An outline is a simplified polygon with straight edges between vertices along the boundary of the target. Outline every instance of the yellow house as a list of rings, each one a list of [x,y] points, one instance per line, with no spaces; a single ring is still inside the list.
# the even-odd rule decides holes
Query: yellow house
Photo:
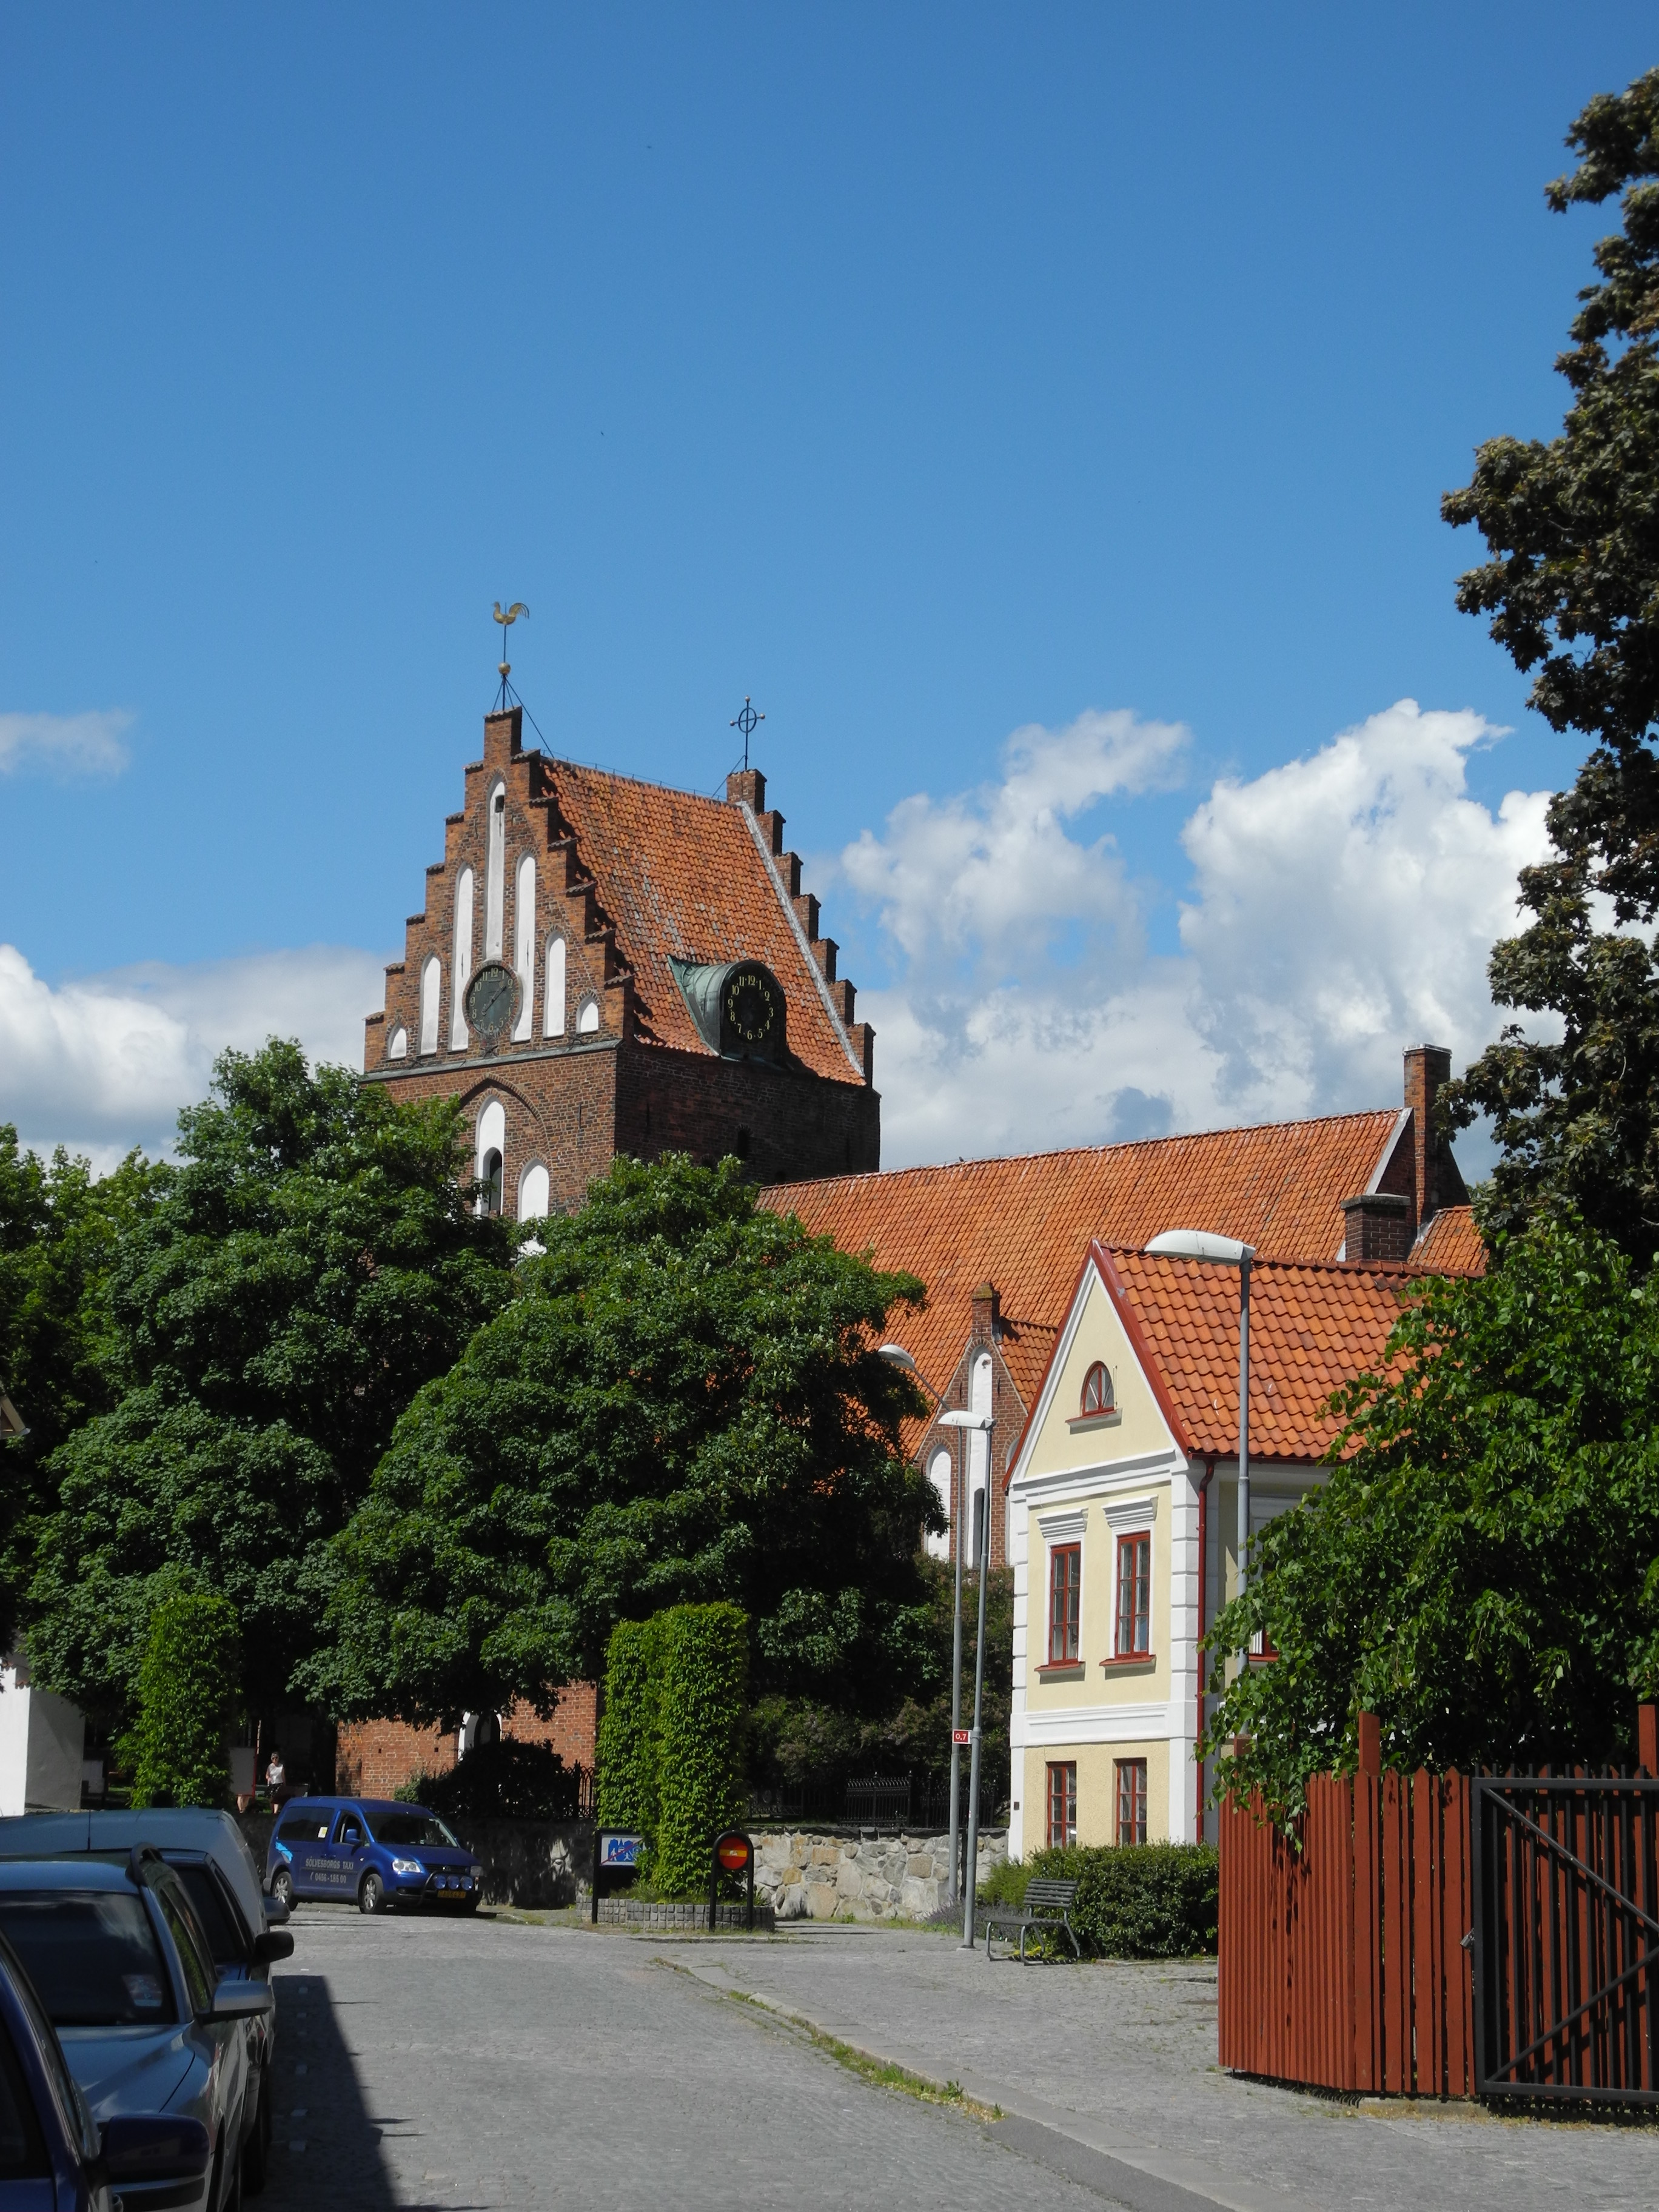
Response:
[[[1091,1243],[1006,1487],[1008,1551],[1015,1577],[1011,1856],[1061,1842],[1195,1841],[1207,1831],[1196,1747],[1209,1706],[1201,1686],[1200,1639],[1237,1583],[1238,1275],[1234,1268]],[[1328,1409],[1332,1390],[1380,1361],[1411,1272],[1403,1263],[1255,1263],[1250,1274],[1249,1501],[1251,1536],[1323,1479],[1336,1423]]]

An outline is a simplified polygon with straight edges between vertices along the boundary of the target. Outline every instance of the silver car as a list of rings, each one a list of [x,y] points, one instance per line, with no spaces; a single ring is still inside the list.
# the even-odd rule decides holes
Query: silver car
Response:
[[[199,2121],[207,2130],[212,2154],[207,2173],[184,2195],[170,2185],[166,2202],[198,2212],[231,2212],[241,2201],[246,2151],[258,2125],[258,2075],[252,2062],[250,2026],[275,2002],[268,1982],[216,1977],[211,1954],[178,1874],[146,1847],[121,1866],[94,1858],[0,1863],[0,1925],[46,2008],[74,2075],[99,2122],[132,2112],[161,2113]],[[148,2193],[143,2185],[125,2184],[121,2191],[125,2212],[142,2212]]]

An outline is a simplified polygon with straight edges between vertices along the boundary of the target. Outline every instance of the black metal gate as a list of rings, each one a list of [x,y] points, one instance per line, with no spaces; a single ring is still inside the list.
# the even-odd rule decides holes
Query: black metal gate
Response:
[[[1583,1777],[1477,1777],[1472,1792],[1476,2092],[1483,2096],[1659,2105],[1659,1780]]]

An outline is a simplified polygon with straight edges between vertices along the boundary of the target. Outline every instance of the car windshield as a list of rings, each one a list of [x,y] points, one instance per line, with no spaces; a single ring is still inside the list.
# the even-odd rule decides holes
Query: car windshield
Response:
[[[457,1838],[441,1820],[428,1813],[414,1811],[375,1815],[372,1826],[375,1840],[386,1846],[416,1848],[460,1848]]]
[[[152,2026],[173,2023],[176,2017],[171,1982],[157,1937],[142,1899],[133,1893],[55,1890],[46,1892],[0,1891],[0,1929],[9,1938],[40,1995],[54,2025],[58,2027]]]

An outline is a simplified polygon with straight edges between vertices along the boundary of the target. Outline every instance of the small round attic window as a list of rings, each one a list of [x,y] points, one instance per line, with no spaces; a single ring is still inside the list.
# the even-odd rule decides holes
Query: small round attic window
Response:
[[[1084,1380],[1079,1412],[1083,1417],[1103,1414],[1114,1409],[1113,1385],[1109,1373],[1103,1363],[1095,1362],[1088,1369]]]

